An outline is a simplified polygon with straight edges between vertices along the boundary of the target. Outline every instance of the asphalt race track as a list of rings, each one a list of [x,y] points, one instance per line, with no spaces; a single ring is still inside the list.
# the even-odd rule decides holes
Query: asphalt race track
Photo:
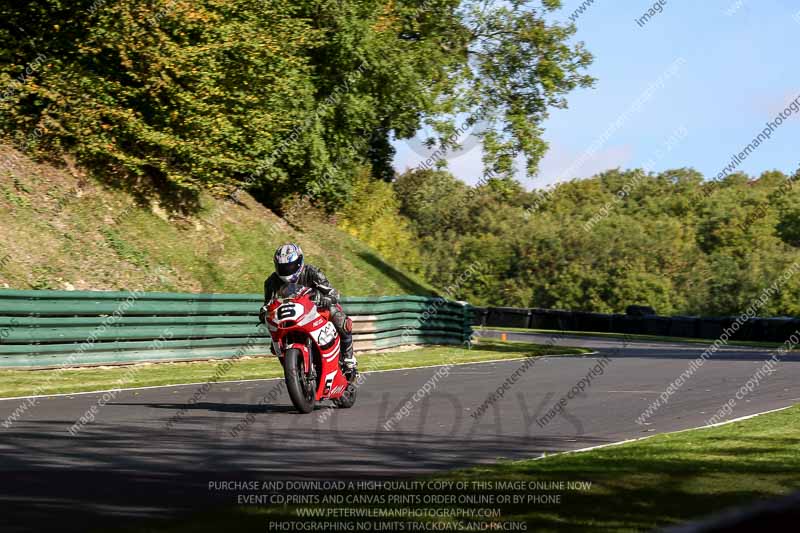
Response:
[[[706,347],[700,344],[642,342],[567,336],[558,340],[560,344],[595,348],[598,355],[541,358],[523,374],[517,382],[477,420],[471,416],[523,361],[457,365],[444,372],[440,367],[368,373],[357,403],[350,411],[320,408],[309,416],[295,413],[285,391],[274,401],[258,404],[280,381],[268,380],[214,384],[196,404],[186,403],[201,385],[190,385],[122,391],[97,412],[95,420],[73,436],[67,430],[103,395],[96,393],[41,398],[23,417],[8,428],[0,427],[0,496],[3,508],[0,531],[40,530],[57,525],[59,531],[86,530],[86,521],[165,516],[168,509],[188,509],[211,503],[236,503],[208,489],[208,481],[238,477],[266,478],[406,476],[493,461],[500,457],[524,458],[700,426],[733,396],[771,354],[766,349],[729,347],[718,352],[653,415],[648,426],[636,424],[636,418]],[[776,370],[735,407],[730,419],[800,403],[800,355],[785,357]],[[603,370],[582,393],[569,400],[563,412],[542,427],[536,422],[605,356],[610,356]],[[429,394],[422,393],[390,431],[383,425],[428,382]],[[0,420],[5,420],[23,400],[0,400]],[[547,335],[509,333],[509,339],[548,343]],[[233,437],[230,432],[250,414],[253,421]],[[169,428],[166,423],[183,408],[185,413]]]

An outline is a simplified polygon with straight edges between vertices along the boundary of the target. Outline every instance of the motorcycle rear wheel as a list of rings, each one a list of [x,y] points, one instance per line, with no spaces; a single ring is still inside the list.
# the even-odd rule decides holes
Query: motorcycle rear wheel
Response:
[[[314,410],[316,392],[314,380],[305,373],[304,369],[302,353],[296,349],[290,349],[286,351],[284,359],[284,371],[287,388],[292,403],[297,410],[302,413],[309,413]]]

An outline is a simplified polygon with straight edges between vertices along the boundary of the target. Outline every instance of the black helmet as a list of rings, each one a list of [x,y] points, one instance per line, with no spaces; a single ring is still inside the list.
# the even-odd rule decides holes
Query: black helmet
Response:
[[[303,270],[304,264],[304,258],[302,250],[299,245],[292,243],[288,243],[277,248],[274,255],[274,264],[276,273],[285,283],[296,283]]]

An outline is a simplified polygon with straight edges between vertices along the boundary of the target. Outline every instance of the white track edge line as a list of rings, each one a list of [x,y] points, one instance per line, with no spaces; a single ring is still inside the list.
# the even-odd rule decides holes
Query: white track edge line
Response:
[[[284,379],[283,377],[275,377],[273,378],[260,378],[239,380],[213,381],[169,384],[152,386],[132,387],[90,391],[86,391],[67,393],[60,393],[0,398],[0,402],[14,400],[22,400],[32,398],[40,398],[63,397],[93,394],[100,394],[108,392],[117,392],[179,387],[196,385],[215,384],[229,384],[279,380]],[[449,365],[445,364],[421,366],[417,367],[407,367],[391,369],[366,371],[362,373],[367,374],[421,369],[432,368],[436,368]],[[455,366],[517,361],[527,359],[527,357],[456,363],[451,364],[448,366]],[[590,352],[592,353],[574,354],[549,354],[536,357],[543,359],[551,357],[574,356],[582,357],[591,356],[598,352]]]
[[[795,403],[787,406],[756,413],[709,425],[700,426],[662,433],[656,433],[642,437],[633,438],[611,443],[604,444],[573,450],[548,454],[532,458],[532,460],[540,460],[567,454],[581,453],[609,447],[617,446],[629,443],[641,441],[665,435],[672,435],[687,432],[722,426],[742,421],[763,415],[782,411],[794,407]],[[513,461],[511,462],[522,462],[531,460],[530,458]]]

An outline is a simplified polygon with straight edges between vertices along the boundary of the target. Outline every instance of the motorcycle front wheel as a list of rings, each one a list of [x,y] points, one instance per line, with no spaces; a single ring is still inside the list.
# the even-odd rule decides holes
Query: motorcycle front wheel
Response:
[[[284,370],[287,389],[291,400],[295,408],[302,413],[309,413],[314,409],[316,390],[313,378],[305,373],[304,369],[302,353],[296,349],[290,349],[286,351],[284,359]]]

